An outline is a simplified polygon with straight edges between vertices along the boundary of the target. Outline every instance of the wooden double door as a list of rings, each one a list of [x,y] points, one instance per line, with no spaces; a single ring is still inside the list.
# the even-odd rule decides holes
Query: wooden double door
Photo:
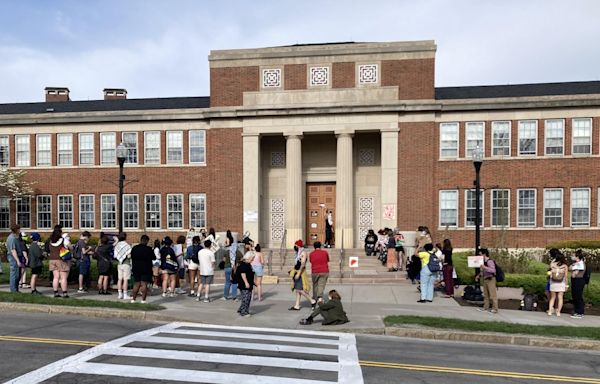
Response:
[[[336,184],[333,182],[328,183],[306,183],[306,242],[311,246],[315,241],[319,241],[324,245],[326,238],[326,222],[328,213],[332,213],[333,223],[335,223]],[[331,246],[333,246],[336,236],[332,236]]]

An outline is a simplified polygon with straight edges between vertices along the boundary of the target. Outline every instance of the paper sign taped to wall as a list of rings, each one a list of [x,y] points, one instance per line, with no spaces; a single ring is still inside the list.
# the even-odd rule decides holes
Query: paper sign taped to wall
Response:
[[[244,222],[257,222],[258,220],[258,212],[254,210],[246,210],[243,215],[244,217]]]
[[[359,264],[358,261],[358,257],[354,256],[350,257],[349,258],[349,267],[352,268],[358,268]]]
[[[395,220],[396,214],[396,205],[394,204],[384,204],[383,209],[383,215],[385,220]]]
[[[469,256],[467,257],[468,267],[471,268],[479,268],[483,265],[484,257],[482,256]]]

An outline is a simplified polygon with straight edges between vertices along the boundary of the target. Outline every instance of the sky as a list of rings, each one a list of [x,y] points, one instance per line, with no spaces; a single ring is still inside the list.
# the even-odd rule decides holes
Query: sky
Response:
[[[436,86],[459,86],[600,80],[600,0],[411,0],[327,1],[249,0],[245,1],[163,0],[0,0],[0,103],[44,101],[43,89],[47,86],[66,86],[71,90],[71,100],[102,99],[102,88],[127,88],[129,98],[190,96],[209,96],[208,56],[211,50],[265,47],[303,43],[435,40],[437,45],[436,62]]]

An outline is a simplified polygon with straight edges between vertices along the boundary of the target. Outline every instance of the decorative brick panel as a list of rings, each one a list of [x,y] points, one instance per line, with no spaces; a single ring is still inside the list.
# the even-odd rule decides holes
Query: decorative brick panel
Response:
[[[332,64],[332,88],[355,88],[355,62],[339,62]]]
[[[289,64],[284,66],[284,79],[285,77],[284,86],[284,90],[296,90],[307,89],[307,68],[306,64]]]

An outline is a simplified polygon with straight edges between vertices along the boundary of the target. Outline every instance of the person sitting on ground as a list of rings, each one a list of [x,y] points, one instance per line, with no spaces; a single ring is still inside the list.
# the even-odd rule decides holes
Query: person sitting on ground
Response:
[[[421,261],[417,254],[413,254],[410,259],[410,261],[407,268],[408,268],[408,276],[411,281],[413,285],[420,281]]]
[[[300,325],[307,325],[312,324],[315,317],[320,314],[324,319],[321,325],[335,325],[347,323],[349,321],[341,303],[341,297],[336,290],[331,290],[329,293],[329,300],[325,304],[321,298],[318,302],[318,305],[309,317],[300,321]]]

